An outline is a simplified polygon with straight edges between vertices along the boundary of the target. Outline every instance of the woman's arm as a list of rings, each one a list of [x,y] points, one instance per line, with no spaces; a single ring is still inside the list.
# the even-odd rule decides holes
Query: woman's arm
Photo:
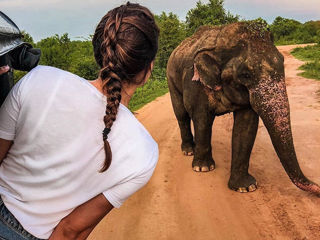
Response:
[[[7,154],[7,153],[9,150],[13,142],[14,141],[6,140],[0,138],[0,164],[1,164],[3,160]]]
[[[101,221],[103,217],[111,211],[113,207],[105,197],[102,193],[84,203],[73,210],[69,215],[62,219],[58,225],[57,225],[49,239],[50,240],[69,240],[73,239],[80,240],[86,239],[97,224]]]

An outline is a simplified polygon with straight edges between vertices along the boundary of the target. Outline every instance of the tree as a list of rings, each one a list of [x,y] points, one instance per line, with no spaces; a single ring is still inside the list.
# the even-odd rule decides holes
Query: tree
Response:
[[[33,39],[31,35],[25,31],[23,29],[21,32],[22,36],[23,34],[22,41],[32,44],[30,45],[34,45],[35,44]]]
[[[41,58],[40,60],[40,64],[52,66],[66,70],[69,70],[71,63],[70,55],[72,51],[71,46],[70,40],[67,33],[66,33],[61,36],[61,37],[57,34],[54,36],[43,39],[39,42],[36,45],[36,47],[40,48],[42,52]]]
[[[307,21],[309,22],[305,22],[304,25],[308,32],[310,32],[311,35],[317,35],[317,33],[320,29],[320,21]]]
[[[162,11],[161,15],[156,15],[155,17],[157,24],[160,29],[159,44],[159,50],[157,56],[156,67],[165,68],[169,57],[171,53],[180,43],[180,42],[186,38],[186,31],[185,24],[179,20],[178,16],[170,11],[169,15]]]
[[[275,41],[278,44],[288,44],[307,43],[318,42],[320,39],[319,33],[320,27],[320,21],[310,21],[303,24],[293,19],[283,18],[279,16],[274,21],[271,26],[271,31],[273,32]]]
[[[71,44],[72,52],[70,56],[71,61],[72,59],[71,65],[69,69],[69,71],[74,73],[86,79],[96,79],[98,76],[99,71],[99,67],[96,62],[94,58],[92,43],[88,39],[85,41],[72,41]]]
[[[320,40],[320,21],[309,21],[303,24],[305,29],[308,33],[312,39],[311,41],[314,42],[319,42]]]
[[[270,27],[272,32],[273,32],[275,40],[277,40],[281,38],[283,38],[290,35],[298,29],[302,24],[299,22],[295,20],[291,19],[283,18],[279,16],[277,17],[276,17],[274,21]]]
[[[224,9],[224,0],[209,0],[209,4],[202,4],[201,0],[197,2],[196,7],[188,11],[186,18],[186,22],[188,30],[189,35],[193,34],[197,28],[203,25],[219,25],[226,24],[239,21],[239,15],[234,15]]]

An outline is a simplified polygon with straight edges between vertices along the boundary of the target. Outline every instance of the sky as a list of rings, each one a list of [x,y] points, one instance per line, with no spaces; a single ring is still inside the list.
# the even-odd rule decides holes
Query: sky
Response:
[[[18,26],[22,30],[24,30],[31,34],[35,41],[57,34],[68,33],[72,39],[84,39],[94,32],[95,27],[105,13],[109,10],[121,4],[126,3],[126,0],[0,0],[0,10],[10,17]],[[312,20],[320,20],[320,4],[319,0],[225,0],[225,9],[233,14],[237,14],[246,19],[254,19],[260,17],[265,18],[270,24],[278,16],[295,19],[301,22]],[[181,20],[185,20],[185,16],[190,9],[195,7],[197,0],[133,0],[130,2],[136,2],[148,7],[154,14],[159,14],[162,12],[172,12],[178,15]],[[202,0],[206,4],[209,0]]]

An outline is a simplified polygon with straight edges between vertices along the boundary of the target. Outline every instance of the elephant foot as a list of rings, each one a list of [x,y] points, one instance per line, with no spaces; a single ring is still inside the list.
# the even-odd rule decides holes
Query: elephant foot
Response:
[[[320,186],[317,184],[309,180],[305,179],[301,181],[297,180],[292,180],[295,185],[299,188],[305,191],[310,192],[316,194],[319,198],[320,196]]]
[[[183,154],[187,156],[191,156],[194,155],[194,149],[193,144],[182,144],[181,147]]]
[[[188,156],[193,156],[193,151],[183,151],[183,155]]]
[[[195,172],[207,172],[211,171],[215,169],[215,163],[213,159],[211,157],[211,159],[203,161],[197,160],[194,159],[192,163],[192,167]]]
[[[251,192],[255,191],[257,188],[257,182],[255,178],[249,174],[238,176],[237,177],[235,173],[235,176],[231,176],[228,183],[228,187],[232,190],[242,193]]]

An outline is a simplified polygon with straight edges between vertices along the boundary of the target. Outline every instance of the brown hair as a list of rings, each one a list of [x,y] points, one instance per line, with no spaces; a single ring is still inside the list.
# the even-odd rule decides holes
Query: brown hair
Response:
[[[150,68],[150,64],[154,60],[158,47],[158,40],[159,30],[156,24],[152,13],[146,8],[138,4],[133,4],[129,2],[128,3],[109,11],[100,21],[95,31],[92,41],[96,61],[101,68],[99,75],[103,83],[103,90],[107,98],[106,114],[103,119],[105,124],[105,128],[103,134],[104,145],[106,156],[104,164],[100,172],[106,171],[109,167],[111,163],[112,157],[111,149],[107,137],[116,118],[121,98],[121,90],[123,82],[137,84],[141,84],[144,79],[135,79],[137,74],[144,70],[145,76]]]

